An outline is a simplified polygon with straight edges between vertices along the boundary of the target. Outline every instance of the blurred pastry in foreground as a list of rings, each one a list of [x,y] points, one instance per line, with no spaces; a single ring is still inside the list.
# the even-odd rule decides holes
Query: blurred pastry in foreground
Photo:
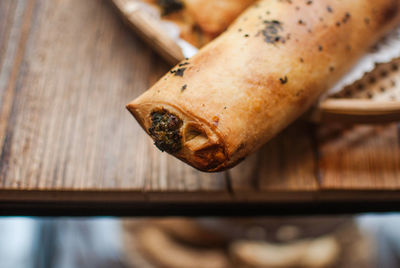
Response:
[[[162,267],[175,268],[201,268],[205,267],[210,268],[225,268],[229,267],[227,258],[222,250],[218,249],[197,249],[182,245],[172,239],[165,232],[155,227],[143,226],[137,234],[137,240],[139,247],[145,255],[152,259],[152,261]]]
[[[334,237],[326,236],[319,239],[298,241],[289,244],[281,245],[273,244],[265,242],[243,241],[238,241],[232,244],[231,249],[231,253],[234,259],[240,264],[246,267],[268,268],[272,267],[276,268],[281,267],[298,267],[319,268],[332,266],[336,261],[339,255],[340,248],[338,243]]]
[[[124,247],[128,263],[133,267],[230,267],[288,267],[348,268],[357,267],[370,268],[375,267],[376,253],[373,241],[359,229],[355,222],[350,217],[329,217],[295,218],[290,217],[283,219],[274,218],[234,219],[200,219],[196,220],[180,218],[139,220],[124,221]],[[214,242],[219,241],[223,237],[224,244]],[[176,228],[172,226],[175,222]]]
[[[226,245],[228,241],[227,237],[226,237],[216,230],[214,231],[202,225],[191,219],[179,218],[166,218],[152,221],[151,224],[152,224],[168,233],[176,239],[183,242],[190,244],[194,246],[211,247],[215,247],[222,246]]]
[[[334,0],[304,1],[272,1],[264,0],[258,2],[244,12],[228,30],[199,51],[193,58],[181,62],[162,78],[149,90],[126,106],[144,129],[153,139],[156,146],[162,151],[166,151],[196,168],[205,171],[219,171],[232,167],[261,146],[301,115],[314,103],[319,96],[341,78],[365,52],[385,34],[400,22],[400,3],[396,0],[362,0],[344,1]]]

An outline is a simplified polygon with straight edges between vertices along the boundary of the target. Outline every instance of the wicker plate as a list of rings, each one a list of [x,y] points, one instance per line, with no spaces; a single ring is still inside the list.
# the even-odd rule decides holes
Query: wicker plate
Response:
[[[330,95],[325,99],[319,102],[306,114],[306,118],[314,122],[320,123],[334,121],[338,122],[361,123],[370,123],[400,121],[400,57],[387,63],[377,65],[373,71],[365,74],[362,78],[351,85],[344,88],[334,95]],[[179,45],[168,35],[163,30],[158,19],[152,17],[138,5],[130,0],[111,0],[114,5],[125,20],[133,30],[137,33],[167,61],[174,65],[184,59],[184,55]]]

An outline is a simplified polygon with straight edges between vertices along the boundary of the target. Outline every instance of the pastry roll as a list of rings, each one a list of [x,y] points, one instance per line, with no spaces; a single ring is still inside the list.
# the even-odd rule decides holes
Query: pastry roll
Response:
[[[233,166],[269,140],[308,109],[324,91],[330,88],[358,59],[369,48],[400,21],[400,0],[263,0],[250,7],[220,36],[203,48],[193,57],[182,62],[176,66],[145,93],[126,106],[152,138],[159,149],[172,154],[196,168],[205,171],[219,171]]]

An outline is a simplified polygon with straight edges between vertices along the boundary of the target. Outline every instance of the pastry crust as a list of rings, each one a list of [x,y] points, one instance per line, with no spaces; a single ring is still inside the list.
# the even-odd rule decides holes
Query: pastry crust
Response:
[[[241,13],[250,5],[256,1],[256,0],[181,0],[143,0],[146,2],[160,8],[164,19],[171,21],[179,27],[180,31],[180,37],[198,48],[201,47],[209,42],[225,30],[237,17]],[[176,10],[169,8],[167,13],[164,6],[168,6],[168,2],[175,3]]]
[[[217,0],[219,1],[211,0],[184,0],[185,7],[189,13],[204,32],[214,37],[223,32],[238,15],[256,0]]]
[[[149,90],[126,106],[148,133],[153,123],[151,114],[160,110],[164,110],[181,119],[182,123],[179,129],[181,139],[180,150],[169,151],[179,158],[202,171],[218,171],[231,167],[265,143],[309,108],[318,96],[334,84],[355,62],[362,54],[400,21],[400,0],[354,0],[350,1],[334,0],[303,1],[297,0],[265,0],[258,2],[244,12],[228,30],[201,50],[192,58],[179,64],[163,77]]]

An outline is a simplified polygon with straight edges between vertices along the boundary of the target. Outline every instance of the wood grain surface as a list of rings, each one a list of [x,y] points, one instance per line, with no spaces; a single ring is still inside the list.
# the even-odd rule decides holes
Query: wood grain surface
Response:
[[[164,153],[159,152],[125,108],[125,104],[139,95],[169,69],[169,65],[162,60],[124,24],[108,0],[0,0],[0,139],[1,152],[0,163],[0,202],[35,201],[92,202],[147,202],[155,205],[164,202],[197,203],[218,202],[289,202],[296,201],[316,203],[326,200],[351,200],[400,201],[400,164],[399,129],[397,124],[377,125],[313,125],[299,120],[237,167],[227,172],[212,174],[199,172]]]

